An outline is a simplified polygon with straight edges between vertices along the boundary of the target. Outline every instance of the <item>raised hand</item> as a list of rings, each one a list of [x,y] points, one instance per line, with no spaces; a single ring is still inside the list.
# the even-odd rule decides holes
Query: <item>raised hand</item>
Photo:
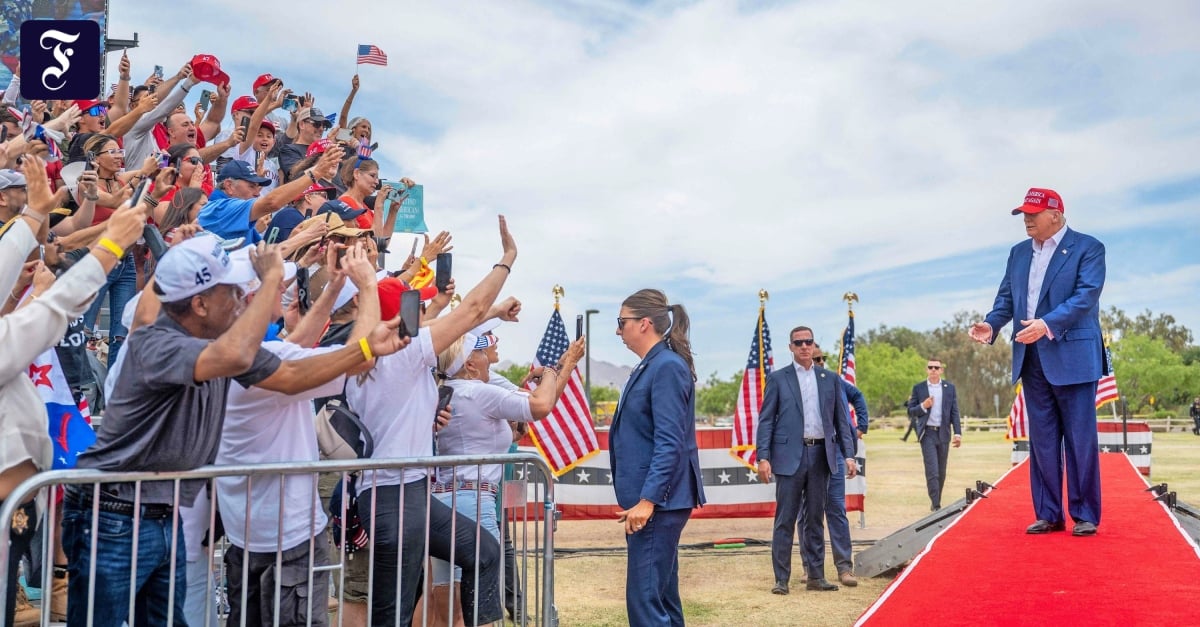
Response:
[[[276,245],[264,242],[259,243],[249,251],[250,259],[258,277],[262,282],[264,287],[276,287],[283,277],[283,260]]]
[[[969,331],[969,336],[977,342],[985,344],[992,342],[993,330],[989,324],[981,321],[973,324]]]

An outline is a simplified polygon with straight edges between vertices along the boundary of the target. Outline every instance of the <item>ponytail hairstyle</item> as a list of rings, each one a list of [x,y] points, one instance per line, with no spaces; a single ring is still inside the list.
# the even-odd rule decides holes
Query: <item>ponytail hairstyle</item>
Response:
[[[664,292],[654,289],[642,289],[622,301],[622,307],[627,308],[636,318],[649,318],[656,333],[663,337],[670,349],[684,359],[691,372],[693,381],[697,380],[689,338],[690,322],[684,306],[680,304],[669,304]]]

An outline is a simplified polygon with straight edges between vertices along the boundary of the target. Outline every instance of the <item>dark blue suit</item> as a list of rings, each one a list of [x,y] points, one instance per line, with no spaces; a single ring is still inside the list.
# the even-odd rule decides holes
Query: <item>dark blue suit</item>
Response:
[[[824,510],[830,476],[838,470],[838,454],[851,458],[855,454],[853,428],[849,421],[847,397],[840,377],[834,372],[814,366],[824,440],[807,446],[801,393],[794,362],[771,373],[767,378],[759,419],[756,444],[757,460],[770,462],[772,471],[776,478],[776,509],[772,547],[772,562],[776,581],[786,584],[790,581],[792,544],[798,516],[802,506],[805,512],[802,557],[810,579],[824,579]]]
[[[628,558],[626,588],[628,618],[631,625],[684,625],[684,619],[678,589],[678,541],[692,509],[705,503],[695,432],[695,387],[690,369],[683,359],[660,342],[651,349],[632,373],[621,396],[609,435],[609,456],[617,502],[623,510],[631,509],[643,498],[655,504],[654,514],[641,530],[627,536]]]
[[[951,431],[956,435],[961,435],[961,424],[955,386],[945,380],[940,381],[941,395],[939,427],[929,426],[930,412],[921,405],[930,395],[928,380],[915,384],[907,404],[908,416],[914,421],[918,439],[921,446],[928,495],[931,500],[931,508],[935,511],[941,508],[941,498],[946,478],[948,455],[951,439]]]
[[[825,515],[832,555],[839,575],[844,572],[853,571],[853,562],[852,539],[846,509],[846,493],[845,458],[838,448],[837,467],[830,477],[825,507]],[[868,430],[869,422],[868,406],[862,393],[857,387],[843,380],[842,384],[851,407],[855,409],[856,431],[864,433]],[[802,510],[798,530],[802,529],[804,523]]]
[[[1101,497],[1095,403],[1096,383],[1102,374],[1103,344],[1099,319],[1099,299],[1105,279],[1105,248],[1098,240],[1067,228],[1047,267],[1034,315],[1044,321],[1051,334],[1030,345],[1013,342],[1013,381],[1022,380],[1030,433],[1030,473],[1033,502],[1037,518],[1052,523],[1064,522],[1062,503],[1063,457],[1065,452],[1069,515],[1077,522],[1100,523]],[[991,311],[984,320],[993,328],[993,342],[999,329],[1011,320],[1017,320],[1013,334],[1022,327],[1018,321],[1027,318],[1029,275],[1033,255],[1032,240],[1026,240],[1011,248],[1005,275]]]

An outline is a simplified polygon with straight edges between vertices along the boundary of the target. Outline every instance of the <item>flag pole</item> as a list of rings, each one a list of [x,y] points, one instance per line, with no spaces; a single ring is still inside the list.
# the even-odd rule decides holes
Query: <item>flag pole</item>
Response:
[[[760,389],[765,386],[766,372],[765,364],[766,354],[763,333],[765,310],[765,305],[769,298],[769,292],[765,289],[760,289],[758,293],[760,305],[757,328],[758,339],[760,348],[758,369]]]
[[[561,285],[555,284],[552,289],[552,293],[554,298],[554,305],[555,311],[560,311],[560,302],[561,298],[565,296],[565,290]]]

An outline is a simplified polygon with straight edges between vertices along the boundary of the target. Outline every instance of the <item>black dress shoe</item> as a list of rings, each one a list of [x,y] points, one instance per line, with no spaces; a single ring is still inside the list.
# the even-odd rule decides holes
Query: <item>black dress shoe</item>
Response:
[[[834,591],[838,590],[838,586],[830,583],[824,579],[810,579],[806,585],[806,589],[812,591]]]
[[[1075,523],[1072,533],[1075,536],[1091,536],[1096,534],[1097,528],[1095,524],[1087,521],[1082,521]]]
[[[772,594],[781,595],[788,595],[789,591],[787,583],[783,582],[776,582],[772,590]]]
[[[1043,534],[1056,531],[1065,531],[1065,525],[1063,522],[1053,523],[1040,519],[1026,529],[1026,534]]]

